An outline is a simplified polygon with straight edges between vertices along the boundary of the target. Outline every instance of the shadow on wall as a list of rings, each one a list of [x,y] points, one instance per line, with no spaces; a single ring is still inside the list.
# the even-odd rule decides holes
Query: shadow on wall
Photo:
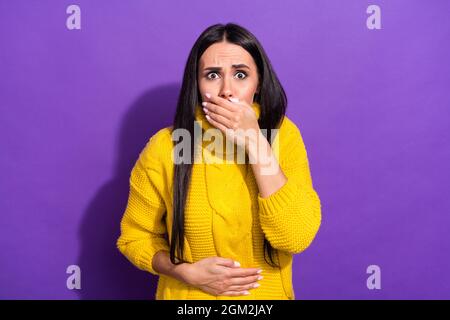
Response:
[[[171,125],[175,114],[177,99],[181,86],[173,84],[159,87],[147,91],[132,104],[123,118],[117,141],[117,154],[112,179],[99,188],[90,202],[83,217],[79,230],[81,249],[78,260],[78,265],[81,269],[81,289],[77,290],[80,299],[154,299],[158,278],[150,273],[142,271],[133,266],[120,252],[115,245],[120,233],[120,221],[125,210],[128,198],[130,173],[141,151],[151,136],[164,127]]]

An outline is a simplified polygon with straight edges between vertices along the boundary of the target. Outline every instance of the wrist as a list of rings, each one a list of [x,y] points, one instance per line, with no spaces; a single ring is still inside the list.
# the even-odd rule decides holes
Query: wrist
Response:
[[[173,272],[175,276],[178,280],[190,285],[192,285],[191,276],[190,278],[191,272],[191,268],[192,264],[188,263],[182,263],[178,265],[174,265]]]
[[[253,163],[257,163],[261,156],[263,155],[267,156],[268,152],[268,148],[270,148],[270,146],[267,140],[263,134],[259,131],[259,133],[255,136],[254,137],[249,139],[248,142],[246,149],[249,159],[253,159]]]

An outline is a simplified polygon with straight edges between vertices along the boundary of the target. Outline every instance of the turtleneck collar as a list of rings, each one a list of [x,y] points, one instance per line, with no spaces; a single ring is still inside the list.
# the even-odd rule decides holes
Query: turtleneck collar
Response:
[[[209,130],[207,129],[217,128],[215,127],[206,119],[205,114],[201,105],[197,104],[195,110],[195,120],[198,121],[203,130]],[[257,117],[257,119],[259,119],[260,113],[260,107],[259,103],[255,102],[253,102],[251,106],[253,110],[254,110]]]

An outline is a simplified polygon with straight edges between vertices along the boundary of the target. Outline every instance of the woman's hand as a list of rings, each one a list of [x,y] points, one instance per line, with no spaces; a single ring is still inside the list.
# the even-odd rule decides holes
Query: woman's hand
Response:
[[[214,295],[237,296],[250,294],[247,291],[260,285],[256,282],[262,279],[258,272],[259,268],[241,268],[235,265],[233,260],[219,257],[209,257],[185,266],[183,277],[188,284],[198,288],[207,293]]]
[[[248,144],[250,142],[254,142],[260,137],[260,130],[256,114],[250,105],[245,102],[236,100],[233,102],[218,96],[212,96],[208,94],[206,96],[207,100],[202,103],[207,120],[214,126],[226,134],[227,139],[231,139],[236,145],[243,147],[248,151]],[[250,141],[246,143],[246,138]]]

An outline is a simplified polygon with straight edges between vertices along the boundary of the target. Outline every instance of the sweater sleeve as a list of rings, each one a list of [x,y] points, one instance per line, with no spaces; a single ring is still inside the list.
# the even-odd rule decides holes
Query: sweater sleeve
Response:
[[[261,226],[267,239],[274,248],[294,254],[304,251],[311,243],[315,237],[321,223],[321,204],[318,195],[314,189],[312,183],[307,154],[303,140],[299,130],[292,122],[290,133],[288,136],[288,143],[280,144],[280,154],[279,161],[281,169],[287,178],[287,182],[277,191],[265,198],[258,194],[259,213]]]
[[[120,252],[134,265],[141,270],[146,271],[159,276],[160,274],[153,269],[152,262],[154,255],[161,250],[169,252],[170,250],[166,235],[167,231],[164,217],[166,212],[166,208],[161,193],[161,187],[164,183],[162,176],[162,166],[155,155],[158,145],[153,137],[141,153],[132,170],[129,181],[129,193],[127,205],[120,224],[121,229],[121,233],[116,245]]]

